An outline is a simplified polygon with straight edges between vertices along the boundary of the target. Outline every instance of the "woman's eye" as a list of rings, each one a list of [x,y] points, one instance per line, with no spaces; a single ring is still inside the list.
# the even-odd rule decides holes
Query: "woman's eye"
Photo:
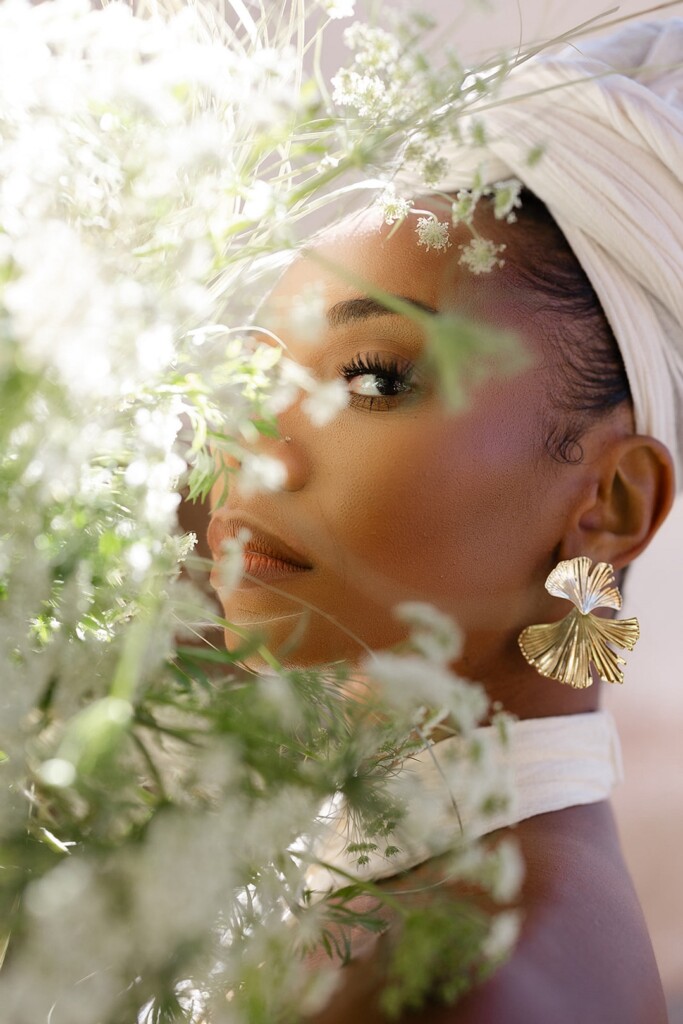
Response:
[[[412,390],[408,383],[388,376],[373,373],[371,374],[360,374],[353,377],[348,380],[349,389],[352,394],[389,397],[397,395],[403,392],[408,392]]]
[[[393,408],[399,401],[415,393],[417,388],[413,379],[414,365],[406,360],[400,360],[393,356],[357,356],[349,363],[337,369],[346,381],[350,392],[350,405],[358,407],[386,409]]]

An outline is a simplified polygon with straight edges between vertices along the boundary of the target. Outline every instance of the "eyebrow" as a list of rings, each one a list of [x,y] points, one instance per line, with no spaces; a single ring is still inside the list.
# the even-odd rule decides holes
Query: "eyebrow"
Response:
[[[350,322],[385,316],[398,316],[402,315],[384,305],[380,302],[368,296],[355,298],[341,301],[333,305],[327,312],[327,318],[329,325],[334,327],[343,325]],[[410,305],[421,311],[436,315],[438,314],[438,310],[431,306],[418,300],[409,297],[396,295],[392,297]]]

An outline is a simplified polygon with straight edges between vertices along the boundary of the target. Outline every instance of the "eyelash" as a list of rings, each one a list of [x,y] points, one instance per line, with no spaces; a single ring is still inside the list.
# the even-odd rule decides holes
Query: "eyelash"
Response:
[[[390,395],[364,395],[351,392],[349,404],[353,407],[386,410],[393,408],[409,394],[415,394],[418,385],[412,380],[415,367],[410,361],[377,354],[367,354],[365,355],[356,355],[350,362],[337,367],[337,371],[347,382],[358,376],[373,376],[385,381],[389,381],[398,388],[399,393]]]

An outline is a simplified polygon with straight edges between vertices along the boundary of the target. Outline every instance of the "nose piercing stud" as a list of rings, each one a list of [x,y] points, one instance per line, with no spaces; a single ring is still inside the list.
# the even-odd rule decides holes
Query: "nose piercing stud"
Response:
[[[289,435],[285,436],[281,439],[286,443],[290,443],[292,439]]]

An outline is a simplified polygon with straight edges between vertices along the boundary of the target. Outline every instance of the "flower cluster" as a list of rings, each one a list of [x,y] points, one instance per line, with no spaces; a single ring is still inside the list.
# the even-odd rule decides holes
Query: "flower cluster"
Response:
[[[440,221],[435,217],[418,217],[416,230],[419,244],[424,246],[429,251],[430,249],[441,250],[449,248],[451,244],[449,236],[449,224]]]
[[[389,185],[380,195],[377,200],[378,205],[382,212],[384,223],[389,225],[403,221],[408,214],[412,205],[412,201],[404,197],[397,195],[394,185]]]
[[[504,264],[504,260],[498,255],[505,250],[506,246],[502,243],[497,244],[490,240],[478,237],[474,237],[470,242],[465,245],[461,246],[461,254],[459,262],[463,264],[474,274],[488,273],[497,266],[501,268]]]
[[[415,34],[352,26],[353,65],[335,78],[336,108],[321,85],[319,66],[306,77],[299,54],[315,50],[304,11],[290,23],[235,3],[232,25],[211,2],[92,6],[85,0],[0,4],[0,514],[0,651],[3,665],[0,752],[0,958],[9,943],[2,981],[4,1015],[20,1024],[49,1018],[54,1024],[155,1020],[267,1020],[325,997],[327,981],[305,975],[294,955],[307,935],[320,942],[326,917],[300,899],[306,867],[296,849],[321,833],[320,803],[364,776],[355,807],[367,843],[384,834],[406,801],[386,785],[413,742],[416,721],[424,738],[446,716],[470,733],[486,710],[482,694],[449,673],[458,638],[451,624],[415,605],[402,611],[414,630],[410,654],[378,657],[374,676],[399,682],[390,718],[343,697],[349,667],[287,674],[255,634],[243,633],[241,656],[257,648],[273,674],[252,681],[204,629],[220,622],[212,604],[182,575],[194,542],[176,523],[180,490],[199,498],[239,466],[243,486],[276,488],[284,482],[282,462],[244,452],[259,433],[273,433],[273,416],[303,392],[302,409],[321,426],[347,404],[348,392],[340,381],[322,381],[284,357],[272,331],[255,329],[253,309],[307,229],[307,219],[377,186],[369,177],[349,185],[344,175],[380,170],[384,187],[410,124],[435,175],[434,138],[426,118],[461,87],[460,68],[444,88],[413,45]],[[288,327],[315,344],[321,313],[320,296],[302,293]],[[421,243],[442,250],[448,243],[447,226],[427,217],[419,227]],[[318,0],[312,22],[351,16],[352,0]],[[384,219],[398,222],[412,207],[388,188],[383,199]],[[221,585],[235,584],[244,535],[229,550]],[[480,792],[498,784],[485,765]],[[486,917],[479,938],[497,939]],[[367,132],[369,117],[381,120],[382,130]]]

